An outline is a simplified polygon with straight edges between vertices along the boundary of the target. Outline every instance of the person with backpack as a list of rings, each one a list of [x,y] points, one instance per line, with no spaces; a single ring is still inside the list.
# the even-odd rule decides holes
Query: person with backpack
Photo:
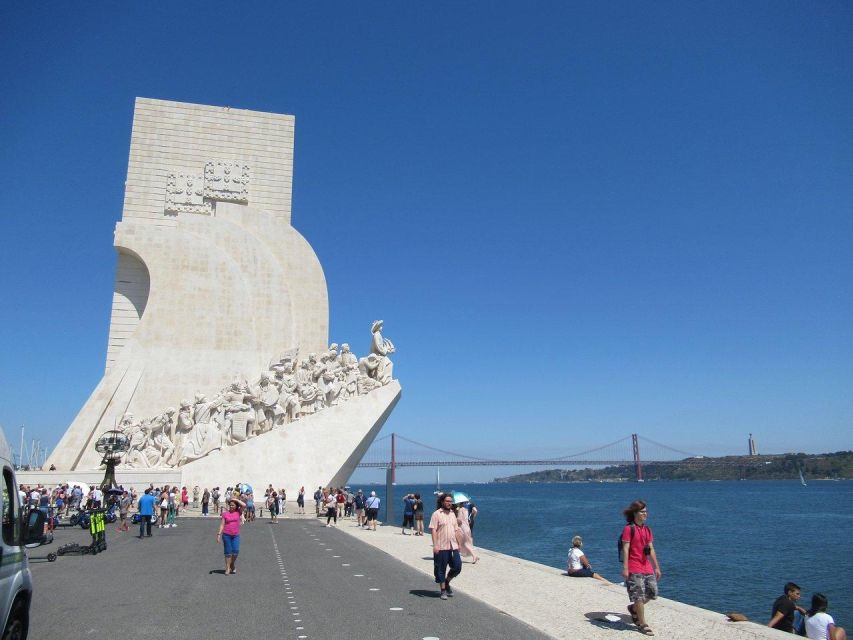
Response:
[[[633,622],[641,633],[648,636],[655,635],[647,623],[645,616],[645,603],[658,597],[658,581],[662,574],[653,544],[653,532],[645,525],[648,515],[646,502],[637,499],[623,511],[627,524],[623,529],[619,542],[620,558],[623,568],[622,573],[631,603],[627,606]]]
[[[381,502],[380,498],[377,497],[375,491],[371,491],[370,497],[365,501],[367,516],[367,521],[365,525],[369,530],[376,531],[377,519]]]
[[[355,511],[357,522],[356,526],[360,527],[366,525],[365,506],[365,496],[360,488],[355,495],[354,502]]]
[[[406,531],[407,526],[412,533],[414,533],[414,508],[415,502],[413,494],[407,494],[403,499],[403,512],[402,535],[408,535]]]

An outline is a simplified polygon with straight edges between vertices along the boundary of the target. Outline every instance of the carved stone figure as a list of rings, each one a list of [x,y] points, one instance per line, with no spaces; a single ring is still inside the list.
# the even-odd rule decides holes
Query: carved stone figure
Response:
[[[278,403],[279,399],[279,391],[276,386],[272,384],[268,373],[264,372],[261,375],[259,384],[251,390],[252,405],[255,411],[256,421],[256,434],[264,433],[272,429],[277,419],[284,413]]]
[[[299,418],[299,398],[298,383],[293,373],[293,362],[285,362],[276,372],[273,382],[279,390],[279,399],[278,403],[283,411],[282,419],[282,423],[289,423]]]
[[[372,333],[371,354],[359,362],[360,367],[365,374],[382,384],[386,384],[392,380],[393,364],[388,355],[394,352],[395,348],[392,342],[382,337],[381,332],[384,322],[381,320],[376,320],[373,324],[371,329]]]
[[[254,417],[250,418],[251,407],[245,401],[247,393],[240,380],[235,378],[231,385],[224,393],[224,405],[226,430],[225,435],[227,444],[233,444],[244,441],[248,438],[250,425],[254,423]]]
[[[339,351],[336,342],[319,355],[311,352],[306,359],[297,362],[298,349],[291,349],[270,365],[270,371],[261,373],[258,383],[250,387],[239,377],[210,401],[202,393],[197,393],[193,403],[182,401],[178,413],[173,408],[150,420],[135,421],[131,413],[123,416],[118,426],[130,439],[130,447],[124,462],[125,466],[139,468],[177,467],[201,458],[218,449],[238,444],[250,438],[369,392],[392,381],[393,364],[387,355],[394,352],[394,345],[380,334],[384,324],[381,320],[373,323],[371,353],[360,360],[345,342]]]

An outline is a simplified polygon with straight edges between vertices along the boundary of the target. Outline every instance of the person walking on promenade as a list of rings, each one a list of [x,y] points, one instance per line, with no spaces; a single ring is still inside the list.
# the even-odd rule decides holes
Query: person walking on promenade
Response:
[[[775,600],[773,606],[770,620],[767,626],[790,633],[794,633],[795,627],[802,626],[802,619],[796,616],[797,613],[804,617],[807,610],[795,604],[801,596],[801,588],[796,584],[792,582],[787,582],[784,587],[784,593]]]
[[[138,538],[141,539],[146,535],[151,538],[152,521],[155,516],[155,506],[156,500],[155,496],[151,494],[150,489],[145,489],[144,494],[138,498],[139,530],[139,534]]]
[[[304,514],[305,489],[302,485],[298,493],[297,500],[297,514]]]
[[[353,515],[354,495],[351,490],[347,487],[344,494],[345,498],[344,516],[350,519]]]
[[[456,514],[460,532],[459,538],[460,552],[462,556],[468,557],[472,557],[472,564],[476,564],[480,558],[476,553],[474,547],[472,534],[469,523],[469,513],[465,505],[468,501],[468,497],[463,494],[459,494],[454,497]]]
[[[365,508],[365,498],[361,489],[359,489],[354,498],[354,505],[357,523],[356,526],[360,527],[366,525]]]
[[[435,582],[440,586],[440,599],[445,600],[454,595],[449,583],[461,573],[462,565],[457,538],[460,533],[457,516],[453,511],[453,497],[449,494],[443,493],[438,496],[436,511],[432,514],[429,526],[431,532],[433,553]]]
[[[127,532],[129,530],[128,517],[128,513],[131,502],[130,494],[125,490],[119,501],[119,511],[120,523],[117,531]]]
[[[825,595],[821,593],[815,593],[812,597],[811,607],[807,614],[805,625],[806,636],[811,640],[847,640],[847,635],[845,629],[835,625],[833,617],[826,613],[828,606],[828,601]]]
[[[197,509],[199,505],[199,501],[200,489],[198,485],[197,485],[193,487],[193,509]]]
[[[414,535],[419,536],[424,536],[424,505],[419,493],[415,493],[414,496],[414,505],[413,505],[416,530]]]
[[[169,527],[174,528],[177,526],[175,522],[179,512],[180,505],[178,491],[177,487],[173,487],[169,494],[169,509],[167,518]]]
[[[209,505],[211,497],[210,493],[207,488],[205,488],[201,498],[201,509],[203,517],[207,517],[209,512]]]
[[[315,503],[316,517],[320,517],[320,511],[321,501],[323,501],[323,488],[318,486],[318,488],[313,495]]]
[[[160,520],[157,528],[163,528],[167,526],[167,520],[169,508],[169,488],[167,484],[159,494],[160,510]]]
[[[324,499],[324,504],[326,511],[327,522],[325,526],[329,527],[333,526],[331,522],[333,518],[335,527],[337,524],[337,505],[336,494],[330,489],[328,489],[323,491]]]
[[[589,577],[597,579],[607,584],[611,584],[607,580],[597,573],[593,571],[587,557],[582,550],[583,542],[581,536],[575,535],[572,540],[572,547],[568,553],[567,568],[568,575],[572,577]]]
[[[227,510],[223,509],[219,529],[217,535],[217,540],[223,542],[225,562],[225,575],[235,574],[236,570],[235,566],[237,557],[239,553],[240,541],[240,533],[241,511],[245,509],[246,505],[240,498],[229,497],[227,506]]]
[[[277,493],[274,489],[267,499],[267,506],[269,510],[271,523],[278,523],[277,519],[279,507],[279,498]]]
[[[346,499],[343,491],[339,487],[335,494],[337,510],[337,515],[342,518],[344,514],[344,510],[345,504]]]
[[[375,532],[379,509],[382,501],[376,495],[376,491],[372,491],[365,503],[367,515],[367,522],[365,526]]]
[[[414,494],[407,494],[403,499],[403,512],[402,535],[408,535],[406,529],[408,525],[410,531],[414,531]]]
[[[213,503],[214,514],[218,515],[220,510],[220,495],[219,487],[214,487],[214,488],[211,494],[211,498]]]
[[[648,515],[646,502],[636,499],[623,512],[627,523],[622,532],[621,539],[623,568],[622,572],[631,602],[627,607],[633,622],[644,635],[650,636],[654,635],[645,618],[645,603],[658,597],[658,581],[662,574],[653,544],[653,532],[645,525]]]

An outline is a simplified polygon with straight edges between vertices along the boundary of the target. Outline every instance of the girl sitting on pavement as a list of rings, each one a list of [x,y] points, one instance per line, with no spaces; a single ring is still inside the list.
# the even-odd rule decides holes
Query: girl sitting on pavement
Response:
[[[572,540],[572,547],[568,554],[568,563],[567,572],[570,577],[591,577],[608,584],[610,583],[600,575],[594,572],[586,556],[582,550],[583,542],[581,537],[576,535]]]

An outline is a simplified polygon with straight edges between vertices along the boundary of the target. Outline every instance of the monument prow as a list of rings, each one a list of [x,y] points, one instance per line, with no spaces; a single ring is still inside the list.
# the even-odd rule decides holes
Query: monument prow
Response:
[[[70,471],[97,469],[101,461],[92,444],[107,430],[120,429],[132,443],[121,466],[134,469],[181,469],[186,483],[218,479],[279,481],[283,459],[297,471],[293,483],[344,481],[400,397],[400,386],[391,376],[393,344],[380,336],[382,321],[374,322],[372,352],[360,361],[346,346],[328,345],[328,297],[324,272],[310,244],[290,225],[294,120],[291,116],[138,98],[136,103],[122,219],[116,226],[114,242],[118,258],[105,374],[46,463]],[[313,438],[303,435],[310,422]]]

